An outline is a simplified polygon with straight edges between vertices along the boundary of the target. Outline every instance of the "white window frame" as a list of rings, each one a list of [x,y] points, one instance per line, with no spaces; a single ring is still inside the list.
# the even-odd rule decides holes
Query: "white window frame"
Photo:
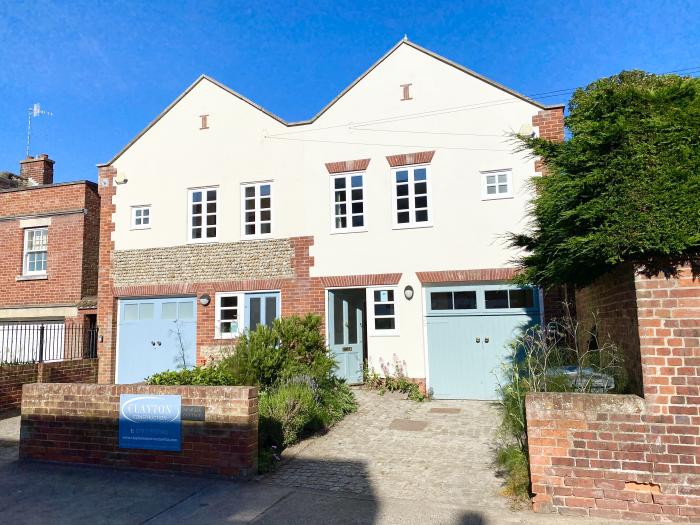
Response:
[[[244,329],[245,319],[245,294],[241,292],[218,292],[215,296],[215,328],[214,339],[234,339],[240,336],[240,335]],[[221,299],[229,297],[237,297],[237,312],[238,330],[237,332],[223,333],[221,331]]]
[[[151,205],[137,205],[131,207],[131,229],[138,230],[147,229],[151,228]],[[145,209],[148,213],[148,224],[143,224],[143,212]],[[137,211],[141,211],[141,224],[136,224],[137,216]]]
[[[430,164],[413,164],[392,168],[391,171],[392,182],[391,180],[392,218],[393,229],[407,229],[432,227],[434,210],[432,204],[431,179],[431,173]],[[415,189],[414,170],[422,168],[426,169],[426,189],[428,221],[422,222],[415,221]],[[409,191],[408,196],[409,202],[409,206],[408,210],[410,219],[409,223],[399,223],[397,215],[399,211],[397,205],[397,201],[399,197],[396,192],[398,184],[396,180],[396,173],[399,171],[408,171],[409,175],[408,185]]]
[[[501,169],[497,170],[480,171],[482,195],[482,200],[491,200],[508,199],[513,198],[514,194],[512,171],[511,169]],[[498,188],[499,184],[498,179],[498,175],[506,175],[506,182],[508,191],[505,193],[498,193]],[[496,177],[496,181],[494,185],[487,184],[487,177],[494,176]],[[497,193],[493,194],[488,194],[487,191],[488,186],[495,186]]]
[[[350,233],[367,231],[366,194],[365,184],[366,182],[366,171],[355,171],[353,172],[344,172],[330,175],[330,217],[331,233]],[[341,190],[335,190],[335,181],[340,178],[344,178],[346,182],[346,186],[344,190],[346,195],[346,210],[347,226],[343,228],[336,225],[335,200],[335,192]],[[353,202],[361,202],[363,207],[362,215],[363,219],[363,226],[352,226],[352,218],[353,214],[351,209]],[[361,201],[352,201],[352,188],[351,183],[354,176],[362,176],[362,197]]]
[[[187,235],[188,243],[206,243],[217,242],[220,225],[219,216],[219,209],[220,211],[219,200],[220,194],[218,186],[209,186],[203,187],[189,188],[187,194]],[[206,219],[208,214],[206,212],[206,192],[212,190],[216,191],[216,212],[213,214],[217,217],[216,232],[216,237],[205,237],[207,228]],[[192,232],[193,227],[192,223],[193,215],[192,210],[193,202],[192,197],[195,192],[202,192],[203,196],[202,205],[202,226],[202,238],[192,238]]]
[[[373,286],[366,288],[366,302],[368,306],[367,310],[368,332],[369,336],[400,336],[399,309],[399,291],[397,286]],[[394,298],[393,302],[394,308],[394,329],[375,329],[375,308],[374,291],[393,291]],[[378,304],[388,304],[392,302],[387,301],[386,303],[379,302]],[[390,316],[379,316],[382,317],[392,317]]]
[[[23,275],[46,275],[48,268],[48,226],[42,226],[44,227],[28,228],[24,229],[23,260]],[[30,232],[35,232],[43,229],[46,240],[46,244],[45,249],[40,250],[34,249],[30,251],[29,249],[29,238]],[[34,270],[30,271],[28,268],[28,256],[32,253],[45,253],[46,267],[44,270]]]
[[[272,237],[274,233],[274,185],[272,180],[267,180],[263,181],[249,182],[242,183],[240,192],[241,196],[240,231],[241,239],[259,239]],[[265,185],[270,185],[270,208],[266,208],[270,213],[270,221],[261,221],[261,202],[260,187]],[[253,211],[255,215],[255,223],[246,223],[246,213],[252,210],[246,210],[245,205],[246,198],[245,190],[250,187],[255,187],[255,207]],[[269,222],[270,226],[270,232],[264,234],[260,233],[261,225],[264,222]],[[246,234],[245,228],[247,224],[255,224],[255,234]]]

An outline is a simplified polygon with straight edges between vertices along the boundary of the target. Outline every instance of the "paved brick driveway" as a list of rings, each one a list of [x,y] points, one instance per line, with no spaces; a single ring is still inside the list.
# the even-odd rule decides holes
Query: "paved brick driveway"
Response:
[[[266,482],[306,488],[347,492],[378,497],[420,499],[479,507],[503,507],[507,503],[498,495],[501,483],[495,474],[492,450],[498,419],[498,409],[494,403],[475,401],[435,401],[419,404],[391,394],[380,396],[374,391],[355,390],[359,405],[358,412],[346,418],[326,435],[308,440],[285,452],[295,458],[282,465],[278,471],[263,478]]]

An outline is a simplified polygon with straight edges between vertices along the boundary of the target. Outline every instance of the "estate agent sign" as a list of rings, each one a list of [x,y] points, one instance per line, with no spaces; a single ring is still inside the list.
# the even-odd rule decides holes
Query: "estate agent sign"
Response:
[[[181,451],[181,395],[156,395],[120,394],[119,443],[119,448],[177,451]]]

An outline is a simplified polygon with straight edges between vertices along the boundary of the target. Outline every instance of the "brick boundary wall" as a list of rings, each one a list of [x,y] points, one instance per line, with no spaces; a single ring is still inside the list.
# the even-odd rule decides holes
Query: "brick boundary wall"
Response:
[[[77,360],[43,363],[35,363],[15,365],[0,365],[0,413],[11,410],[19,409],[22,398],[22,389],[24,384],[41,383],[97,383],[98,359],[81,359]]]
[[[253,387],[203,387],[181,386],[45,384],[24,385],[23,393],[20,442],[20,459],[172,472],[187,474],[248,478],[255,474],[257,469],[258,419],[257,389]],[[205,421],[182,421],[182,451],[165,451],[130,449],[120,449],[118,445],[119,394],[182,395],[182,405],[205,406]]]
[[[620,308],[629,308],[629,288],[632,281],[636,309],[644,398],[633,396],[549,393],[527,395],[526,406],[534,511],[648,521],[699,522],[700,515],[700,281],[693,279],[689,268],[683,267],[677,278],[666,279],[661,275],[649,278],[634,274],[634,268],[626,268],[632,275],[631,279],[603,277],[592,285],[589,295],[612,297],[616,282]],[[614,317],[613,300],[607,303],[608,317]]]
[[[0,413],[7,411],[19,409],[22,396],[22,388],[24,384],[33,383],[37,382],[38,374],[38,364],[20,364],[18,365],[9,364],[5,365],[0,365]]]

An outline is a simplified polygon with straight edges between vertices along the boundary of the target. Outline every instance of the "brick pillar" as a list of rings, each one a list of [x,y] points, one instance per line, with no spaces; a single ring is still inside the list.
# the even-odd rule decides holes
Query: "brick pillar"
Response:
[[[109,166],[100,166],[98,170],[98,182],[100,198],[99,245],[98,294],[98,316],[97,320],[101,342],[98,341],[97,350],[99,360],[98,383],[115,383],[116,347],[116,301],[113,290],[112,269],[112,259],[114,248],[112,237],[114,226],[112,215],[116,210],[112,200],[116,192],[116,187],[113,181],[116,175],[116,168]]]
[[[20,162],[20,176],[25,179],[29,179],[38,185],[45,185],[53,183],[53,169],[54,161],[49,159],[48,154],[41,154],[36,157],[28,157]]]
[[[648,412],[664,416],[665,422],[677,425],[693,425],[693,434],[697,435],[700,424],[700,381],[698,377],[700,373],[700,280],[693,278],[690,267],[686,266],[680,269],[678,277],[668,279],[661,275],[650,278],[639,275],[635,277],[638,314],[639,335],[644,394]],[[700,449],[694,447],[689,454],[697,454],[700,460]],[[700,475],[700,467],[696,473]]]

